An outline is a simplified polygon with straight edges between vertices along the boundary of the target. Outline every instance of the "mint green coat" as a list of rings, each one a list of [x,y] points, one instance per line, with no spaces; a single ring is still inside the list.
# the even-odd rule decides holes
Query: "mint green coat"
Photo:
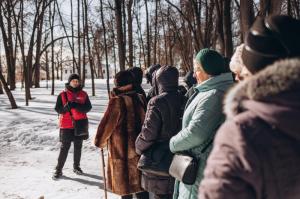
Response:
[[[199,168],[197,174],[196,182],[192,185],[187,185],[176,180],[173,197],[175,199],[197,199],[198,195],[198,187],[203,176],[203,172],[205,167],[207,158],[212,148],[212,141],[215,134],[220,125],[224,122],[225,118],[222,112],[224,94],[233,84],[233,78],[231,73],[226,73],[213,77],[197,85],[195,88],[196,93],[188,100],[183,117],[182,124],[182,130],[170,139],[170,149],[173,153],[180,152],[187,152],[196,157],[199,162]]]

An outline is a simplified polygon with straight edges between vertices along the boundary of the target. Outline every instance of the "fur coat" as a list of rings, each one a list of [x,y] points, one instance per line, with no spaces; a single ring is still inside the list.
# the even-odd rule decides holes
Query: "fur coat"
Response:
[[[141,129],[144,120],[146,103],[144,97],[133,90],[132,86],[127,86],[115,89],[111,95],[107,109],[98,127],[94,143],[97,147],[102,148],[106,147],[108,145],[109,152],[108,156],[107,183],[109,189],[114,193],[121,195],[126,195],[144,191],[141,187],[141,174],[137,167],[139,156],[135,151],[135,141]]]

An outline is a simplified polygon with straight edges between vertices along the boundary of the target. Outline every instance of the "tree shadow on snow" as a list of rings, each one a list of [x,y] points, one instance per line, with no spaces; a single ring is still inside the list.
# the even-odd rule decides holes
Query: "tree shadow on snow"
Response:
[[[68,180],[76,181],[83,184],[92,186],[96,186],[100,188],[100,189],[104,189],[104,184],[99,182],[100,181],[92,181],[86,180],[79,178],[73,178],[66,176],[62,176],[61,179]],[[87,176],[90,175],[89,173]]]
[[[91,174],[85,173],[83,173],[82,176],[84,176],[98,180],[103,180],[103,177],[101,176]]]

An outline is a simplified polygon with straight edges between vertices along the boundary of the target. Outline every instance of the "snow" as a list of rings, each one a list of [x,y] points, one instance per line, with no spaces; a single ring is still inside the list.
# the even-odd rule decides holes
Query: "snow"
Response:
[[[47,90],[45,81],[41,82],[41,88],[35,88],[31,89],[31,94],[34,99],[29,101],[29,107],[25,106],[25,98],[24,89],[21,89],[19,83],[13,94],[19,107],[20,108],[12,110],[6,95],[0,95],[0,198],[11,199],[31,199],[44,198],[49,199],[53,198],[58,199],[73,198],[71,199],[94,198],[104,198],[102,171],[100,150],[92,145],[92,141],[96,131],[97,126],[105,110],[108,100],[106,85],[106,80],[96,80],[96,96],[91,96],[91,82],[88,80],[84,89],[89,95],[93,107],[92,111],[88,113],[90,128],[90,138],[84,142],[82,152],[81,167],[85,174],[80,176],[72,172],[73,158],[73,147],[70,148],[69,155],[63,170],[64,177],[56,181],[51,179],[55,167],[57,162],[60,144],[58,140],[58,115],[54,110],[57,94],[64,89],[64,82],[56,81],[55,96],[50,95],[51,91],[51,86]],[[108,199],[120,198],[121,197],[109,192]]]

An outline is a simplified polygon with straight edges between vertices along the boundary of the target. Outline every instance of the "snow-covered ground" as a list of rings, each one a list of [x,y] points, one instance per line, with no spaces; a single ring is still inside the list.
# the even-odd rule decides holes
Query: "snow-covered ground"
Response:
[[[64,176],[59,181],[54,181],[51,179],[57,160],[60,144],[58,140],[58,114],[53,110],[56,100],[57,94],[64,89],[64,82],[56,81],[55,96],[51,96],[51,87],[46,88],[46,82],[41,82],[41,88],[31,89],[31,94],[34,99],[29,102],[29,107],[25,106],[24,89],[18,88],[13,93],[19,108],[12,110],[6,95],[0,95],[0,198],[7,199],[35,199],[42,198],[49,199],[53,198],[58,199],[86,199],[84,198],[95,199],[104,198],[102,171],[100,153],[99,149],[92,145],[92,141],[98,124],[105,110],[108,100],[105,80],[96,80],[96,97],[91,96],[91,82],[87,81],[85,89],[89,94],[93,107],[92,111],[88,113],[90,124],[90,139],[84,142],[81,163],[81,167],[85,174],[80,176],[72,172],[73,156],[73,148],[71,147],[63,172]],[[108,192],[108,199],[120,198],[118,196]]]

